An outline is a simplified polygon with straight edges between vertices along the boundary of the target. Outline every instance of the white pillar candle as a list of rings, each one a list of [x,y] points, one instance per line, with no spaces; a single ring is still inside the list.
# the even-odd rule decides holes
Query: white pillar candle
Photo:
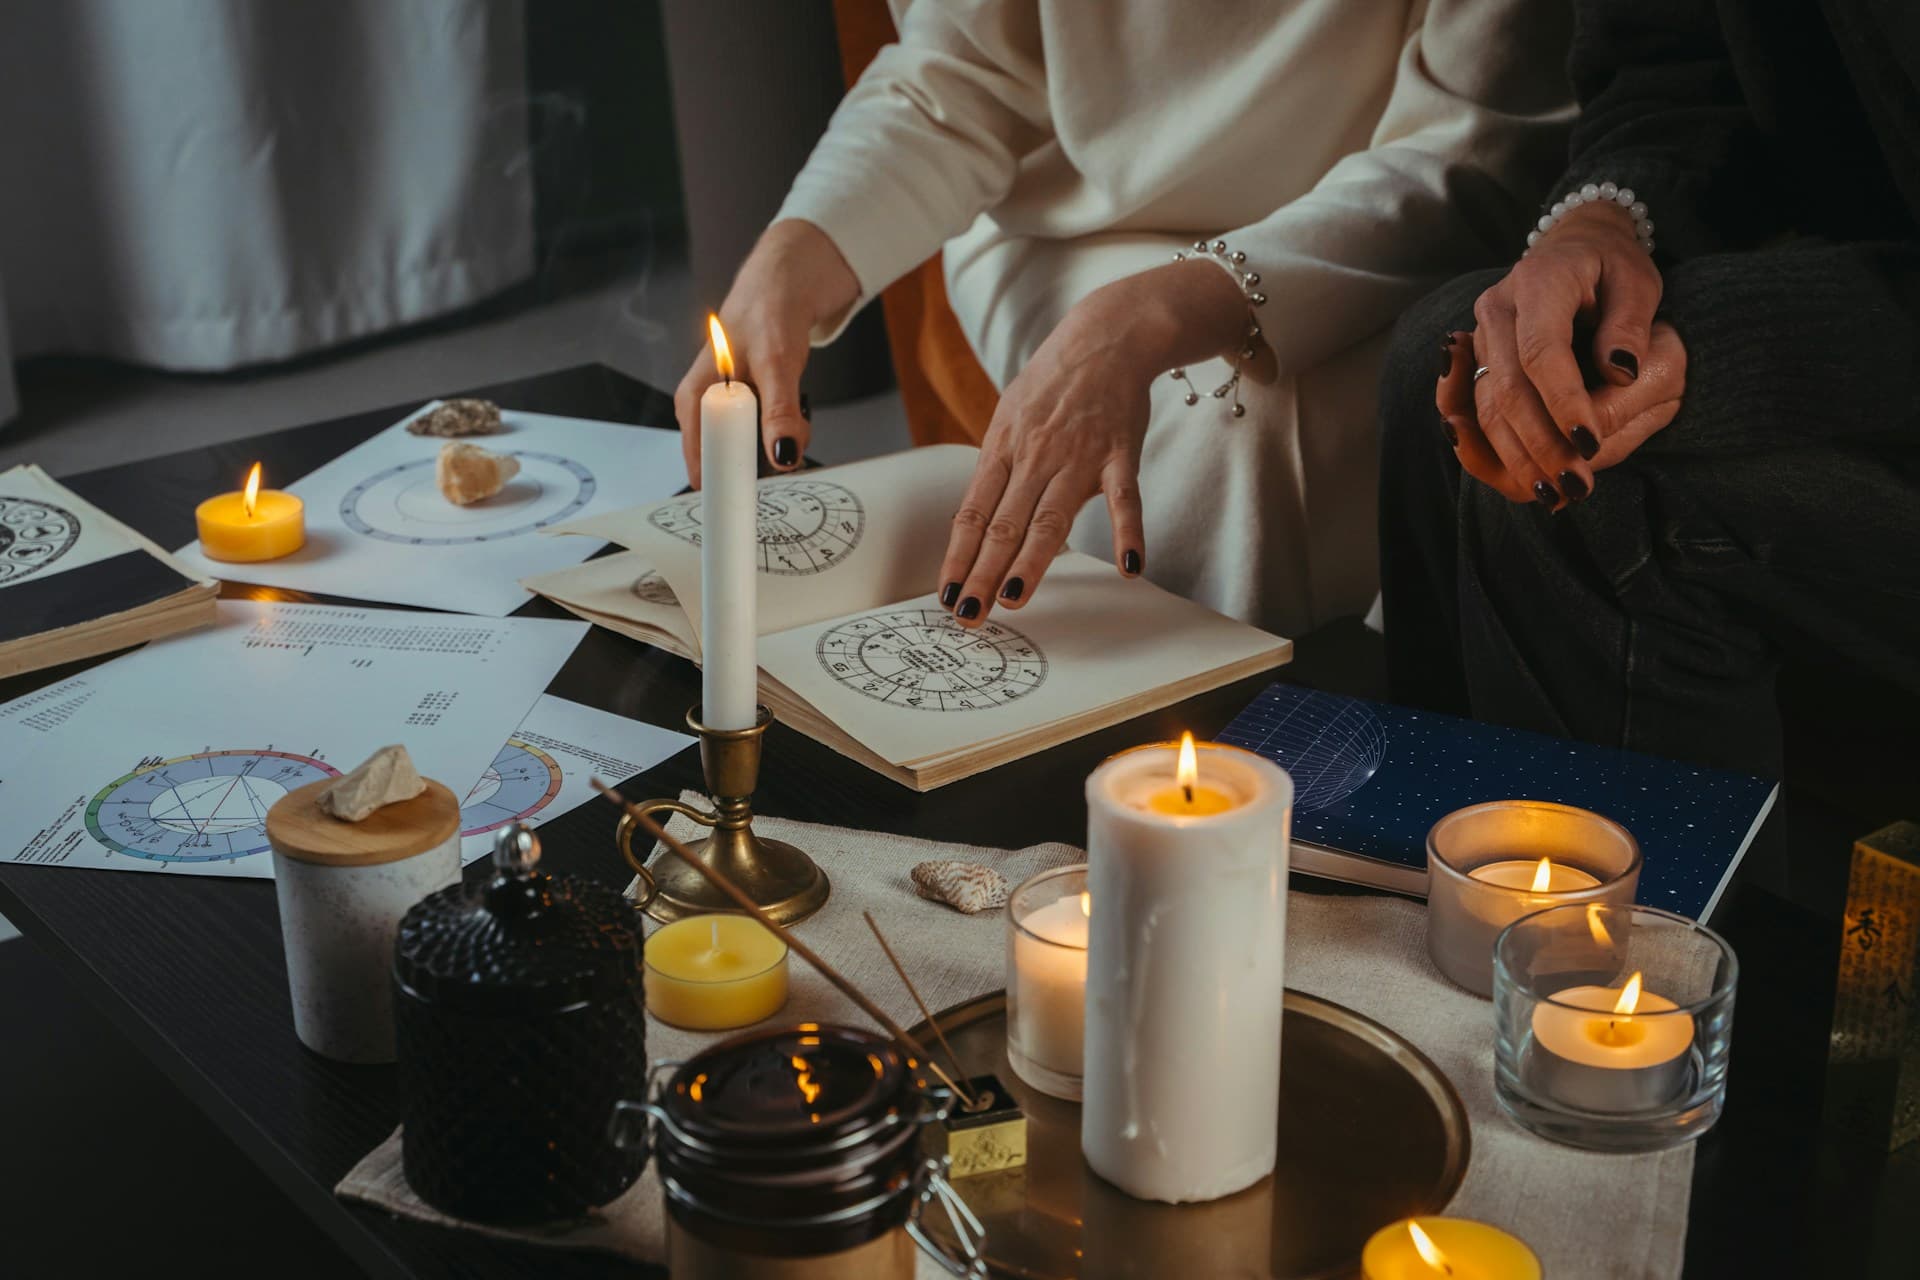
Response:
[[[1107,759],[1089,778],[1089,888],[1092,905],[1086,1007],[1082,1149],[1092,1170],[1134,1197],[1171,1202],[1210,1200],[1235,1192],[1270,1174],[1275,1164],[1284,976],[1284,935],[1292,781],[1278,766],[1246,751],[1211,744],[1198,751],[1197,778],[1190,788],[1177,781],[1178,756],[1192,751],[1190,736],[1177,753],[1171,745],[1138,748]]]
[[[1079,1101],[1081,1088],[1090,896],[1084,889],[1085,867],[1070,867],[1044,872],[1019,886],[1009,901],[1008,1063],[1022,1080],[1050,1096]]]
[[[750,386],[733,378],[733,361],[717,317],[710,316],[710,335],[722,381],[707,388],[701,399],[702,681],[702,723],[721,730],[752,728],[757,719],[757,478],[759,447],[758,402]]]

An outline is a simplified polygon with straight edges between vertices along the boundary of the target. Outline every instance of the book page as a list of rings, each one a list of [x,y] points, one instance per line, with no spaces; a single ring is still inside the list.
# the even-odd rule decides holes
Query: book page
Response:
[[[1017,610],[1000,609],[979,629],[964,629],[929,594],[790,629],[761,639],[762,670],[891,764],[905,764],[968,749],[1031,731],[1224,666],[1271,656],[1273,666],[1286,659],[1288,642],[1175,596],[1142,579],[1124,579],[1110,564],[1070,551],[1056,559],[1029,605]]]
[[[580,613],[590,615],[590,620],[619,619],[662,632],[683,646],[686,653],[697,660],[699,649],[698,635],[666,580],[637,552],[618,552],[566,569],[523,579],[520,585]]]
[[[55,481],[37,466],[21,465],[0,472],[0,590],[31,580],[40,581],[128,552],[145,550],[187,579],[195,576],[143,537]]]
[[[968,445],[942,445],[915,449],[862,462],[764,478],[759,481],[759,628],[763,635],[916,596],[933,588],[946,548],[952,516],[964,496],[979,451]],[[572,522],[555,530],[613,541],[639,554],[664,578],[698,633],[700,622],[700,493],[691,493],[655,504]]]

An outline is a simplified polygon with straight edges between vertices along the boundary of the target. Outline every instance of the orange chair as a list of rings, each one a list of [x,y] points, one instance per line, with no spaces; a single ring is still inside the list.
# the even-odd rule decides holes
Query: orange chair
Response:
[[[883,291],[882,306],[897,379],[914,442],[919,445],[953,442],[977,444],[983,438],[998,400],[998,392],[974,354],[948,303],[939,253]],[[835,0],[835,16],[846,82],[851,85],[883,46],[896,40],[898,34],[884,0]]]

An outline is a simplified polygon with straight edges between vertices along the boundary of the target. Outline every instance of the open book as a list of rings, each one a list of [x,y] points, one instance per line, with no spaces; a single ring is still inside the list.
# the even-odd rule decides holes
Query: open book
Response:
[[[0,677],[82,659],[214,622],[218,583],[196,575],[149,540],[79,497],[35,466],[23,464],[0,472]]]
[[[1124,579],[1107,563],[1069,551],[1056,558],[1026,608],[999,608],[977,629],[962,628],[933,594],[952,514],[963,496],[977,455],[973,448],[947,444],[843,466],[767,478],[759,481],[760,696],[777,717],[850,757],[920,791],[943,785],[1285,662],[1291,643],[1172,595],[1142,579]],[[558,528],[615,542],[627,551],[522,582],[590,621],[699,662],[701,497],[696,493]]]

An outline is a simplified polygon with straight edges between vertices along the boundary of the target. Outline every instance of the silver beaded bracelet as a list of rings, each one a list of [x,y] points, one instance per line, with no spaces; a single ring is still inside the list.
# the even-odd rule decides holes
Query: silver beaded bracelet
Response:
[[[1537,228],[1528,234],[1527,243],[1529,250],[1570,211],[1584,204],[1598,202],[1611,202],[1623,208],[1633,220],[1636,240],[1645,252],[1651,254],[1656,246],[1652,236],[1654,224],[1648,217],[1648,205],[1637,200],[1634,191],[1609,181],[1597,184],[1589,183],[1566,195],[1537,220]]]
[[[1244,361],[1254,356],[1253,341],[1259,338],[1262,331],[1252,314],[1252,308],[1263,306],[1268,297],[1259,290],[1260,275],[1245,268],[1246,256],[1243,252],[1230,250],[1224,240],[1202,241],[1194,243],[1191,251],[1177,251],[1173,260],[1179,263],[1197,255],[1210,258],[1230,273],[1241,289],[1249,305],[1249,321],[1245,343],[1235,357],[1230,378],[1210,392],[1213,398],[1220,399],[1232,393],[1231,415],[1236,418],[1244,416],[1245,411],[1238,394]],[[1186,385],[1185,404],[1192,407],[1199,402],[1200,396],[1183,367],[1170,370],[1169,378]]]

